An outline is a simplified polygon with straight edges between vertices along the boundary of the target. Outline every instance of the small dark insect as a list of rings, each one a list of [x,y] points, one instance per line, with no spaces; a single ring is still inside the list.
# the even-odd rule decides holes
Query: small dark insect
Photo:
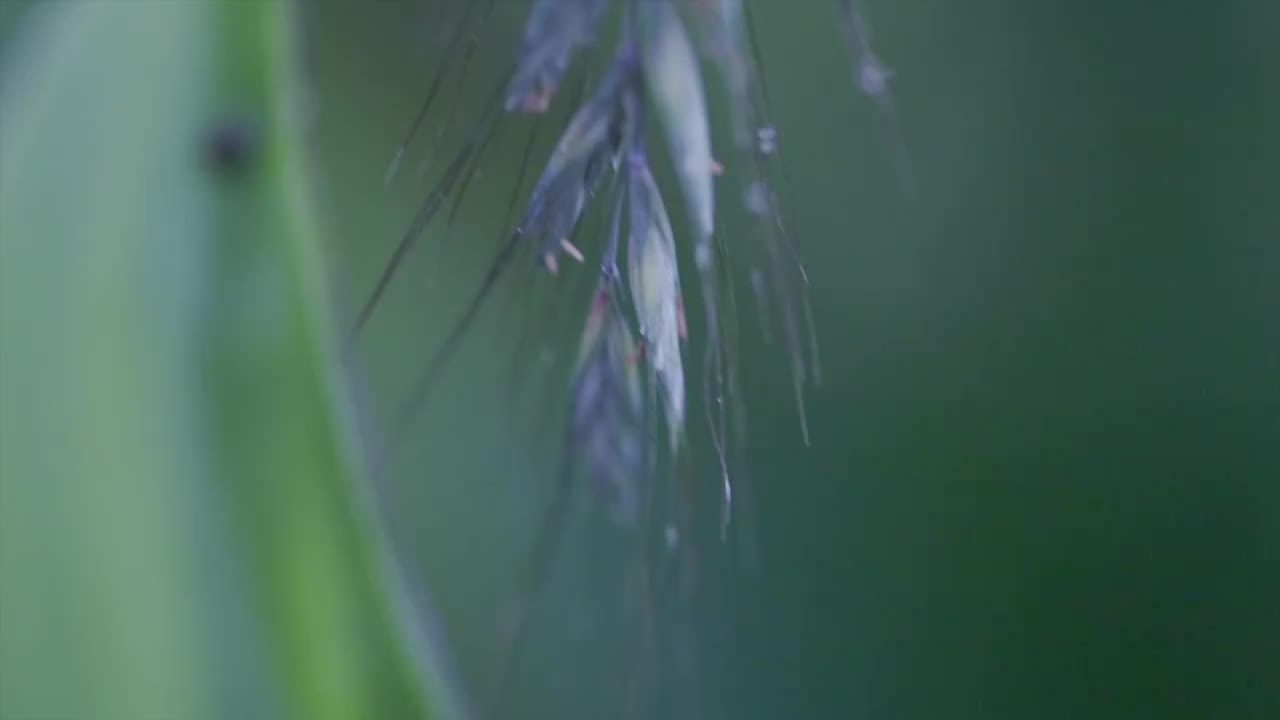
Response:
[[[248,169],[258,155],[260,148],[260,135],[255,125],[245,118],[229,118],[217,123],[204,139],[202,151],[206,165],[219,175],[240,175]]]

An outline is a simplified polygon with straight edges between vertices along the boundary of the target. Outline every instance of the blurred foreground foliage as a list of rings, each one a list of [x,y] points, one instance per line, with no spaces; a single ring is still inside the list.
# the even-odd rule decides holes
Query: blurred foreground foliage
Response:
[[[305,718],[309,720],[429,716],[447,707],[429,658],[412,646],[394,570],[375,529],[336,371],[317,229],[299,133],[296,8],[289,2],[87,2],[34,3],[6,11],[0,106],[0,344],[0,718]]]

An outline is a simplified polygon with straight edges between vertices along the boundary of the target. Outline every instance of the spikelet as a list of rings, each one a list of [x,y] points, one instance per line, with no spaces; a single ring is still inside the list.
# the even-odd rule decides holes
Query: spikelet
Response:
[[[714,232],[714,191],[712,179],[716,165],[712,156],[707,107],[698,59],[682,20],[672,3],[660,1],[636,3],[638,35],[646,85],[655,111],[665,130],[671,154],[697,234],[697,260],[700,266],[711,263],[710,239]]]
[[[628,263],[630,288],[648,361],[659,383],[673,452],[682,433],[685,414],[684,376],[680,348],[681,324],[681,305],[677,258],[671,224],[658,188],[642,156],[636,155],[630,164],[630,229],[628,249]]]
[[[574,55],[579,49],[593,41],[597,27],[609,10],[611,0],[534,0],[525,24],[521,42],[516,53],[516,67],[506,92],[505,107],[506,111],[545,112]]]
[[[562,134],[532,194],[521,227],[521,233],[530,238],[541,238],[538,257],[551,268],[555,268],[555,259],[563,249],[569,248],[568,239],[582,217],[588,198],[593,195],[608,171],[617,166],[617,158],[621,148],[625,116],[622,95],[629,84],[634,82],[634,64],[627,55],[620,53],[592,97],[575,113]]]
[[[595,295],[584,327],[571,383],[569,416],[565,442],[576,476],[588,481],[607,495],[618,523],[630,526],[636,522],[640,491],[638,486],[644,470],[643,419],[643,395],[638,363],[638,346],[617,301],[618,288],[606,274]]]

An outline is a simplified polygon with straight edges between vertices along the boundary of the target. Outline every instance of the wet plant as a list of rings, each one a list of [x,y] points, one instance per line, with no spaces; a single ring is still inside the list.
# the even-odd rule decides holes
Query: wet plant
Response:
[[[709,486],[719,500],[714,533],[726,546],[748,547],[750,528],[738,505],[749,503],[742,453],[746,417],[737,348],[741,312],[733,291],[738,278],[748,277],[755,302],[754,319],[768,337],[778,337],[787,356],[802,436],[809,442],[804,396],[820,379],[817,338],[792,213],[794,206],[751,11],[747,0],[531,0],[508,67],[492,87],[473,125],[431,188],[358,314],[348,342],[354,345],[419,236],[448,207],[444,237],[454,236],[454,220],[489,145],[508,126],[526,126],[529,132],[495,254],[463,312],[438,346],[395,418],[376,472],[404,438],[410,420],[430,403],[431,391],[500,283],[514,269],[539,270],[561,284],[586,277],[594,286],[584,310],[559,306],[555,316],[585,317],[568,385],[553,393],[566,408],[560,443],[561,481],[535,546],[525,604],[494,695],[499,707],[532,610],[558,547],[570,496],[581,489],[593,497],[610,526],[634,542],[636,562],[619,582],[644,591],[629,618],[646,631],[657,661],[634,675],[661,679],[687,650],[685,639],[653,632],[660,614],[679,627],[675,599],[691,592],[700,529],[708,523],[693,508]],[[392,182],[454,72],[454,95],[431,145],[454,123],[471,59],[495,16],[496,0],[473,0],[456,12],[442,63],[387,172]],[[853,53],[856,85],[892,117],[887,82],[891,75],[871,50],[862,11],[855,0],[837,0],[835,6]],[[551,128],[557,136],[527,195],[523,192],[539,133]],[[729,110],[730,135],[714,138],[709,105],[722,98]],[[716,221],[725,212],[749,218],[746,232],[727,233]],[[689,456],[704,453],[714,459],[715,477],[699,476]],[[691,433],[692,408],[700,409],[700,434]],[[526,367],[526,352],[516,351],[516,366]],[[707,448],[690,441],[705,431]]]

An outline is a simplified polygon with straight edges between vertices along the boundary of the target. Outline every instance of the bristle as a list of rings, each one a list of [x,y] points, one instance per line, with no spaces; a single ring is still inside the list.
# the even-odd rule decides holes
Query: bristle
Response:
[[[472,182],[479,173],[480,164],[487,149],[498,143],[504,127],[503,123],[499,123],[471,157],[466,168],[462,174],[460,183],[452,198],[438,246],[441,251],[447,248],[455,236],[456,225],[458,217]],[[430,265],[424,283],[431,285],[446,259],[443,255]]]
[[[468,71],[472,60],[479,45],[479,39],[477,34],[472,33],[463,54],[461,66],[455,82],[452,101],[448,107],[448,112],[443,123],[440,123],[416,173],[416,177],[420,178],[425,175],[434,154],[434,149],[449,132],[453,127],[458,116],[458,111],[462,104],[463,93],[469,76]],[[487,22],[489,11],[492,10],[493,2],[491,1],[481,20],[482,27]]]
[[[498,228],[497,241],[499,246],[506,240],[513,226],[515,216],[528,174],[534,147],[536,143],[542,124],[542,118],[536,118],[532,124],[521,155],[521,159],[501,223]],[[509,291],[501,313],[504,318],[510,314],[511,304],[515,301],[517,288],[513,287]]]
[[[487,144],[493,127],[500,117],[497,111],[500,94],[496,94],[488,104],[486,111],[468,140],[460,150],[433,190],[424,200],[410,226],[401,238],[366,301],[362,306],[348,338],[348,350],[352,348],[406,255],[421,233],[433,218],[458,181],[472,154],[479,145]]]
[[[810,362],[817,376],[817,342],[808,295],[808,279],[788,224],[784,220],[785,210],[767,180],[769,160],[774,159],[780,167],[784,192],[790,193],[790,179],[775,129],[770,122],[771,106],[767,80],[761,67],[762,59],[753,18],[749,8],[739,0],[720,0],[712,17],[717,61],[733,105],[737,143],[744,167],[738,175],[743,183],[744,206],[750,216],[756,217],[753,250],[763,255],[761,264],[752,263],[752,284],[757,300],[762,327],[768,328],[768,295],[775,298],[787,350],[790,356],[802,437],[808,436],[803,394]],[[802,322],[809,335],[807,343],[801,339],[800,327]],[[797,303],[802,307],[799,314],[795,308]]]
[[[450,66],[459,46],[467,36],[467,27],[475,10],[481,7],[480,2],[468,2],[459,21],[455,27],[445,54],[445,60],[434,76],[427,94],[414,119],[394,154],[393,158],[384,177],[384,183],[388,184],[394,179],[407,149],[421,129],[438,94]],[[484,9],[484,16],[486,21],[494,6],[496,0],[488,0],[487,5]]]
[[[809,278],[798,249],[798,242],[793,236],[794,221],[783,222],[787,213],[774,192],[767,187],[762,178],[755,178],[747,189],[749,211],[761,215],[772,214],[777,234],[776,241],[781,241],[800,276],[798,294],[808,339],[808,362],[814,387],[821,385],[821,365],[818,336],[813,316]],[[788,206],[794,208],[795,202],[791,195],[793,185],[785,156],[778,144],[775,128],[766,124],[768,132],[752,150],[758,164],[771,157],[776,158],[781,174],[782,187]],[[771,121],[772,107],[767,79],[761,60],[761,53],[751,14],[748,10],[743,16],[756,65],[760,67],[759,78],[760,97],[757,102],[761,106],[756,114],[765,122]],[[804,357],[800,345],[791,345],[788,349],[793,359]],[[786,316],[783,323],[794,324],[794,319]],[[788,340],[799,336],[796,332],[788,332]],[[807,424],[801,408],[801,423]],[[798,407],[803,407],[802,398],[798,398]],[[808,434],[806,427],[801,433],[807,438]],[[778,274],[780,268],[775,268],[773,273]],[[782,280],[784,286],[790,285]]]
[[[415,408],[424,398],[442,362],[451,355],[508,263],[521,239],[552,230],[566,236],[575,229],[583,208],[585,189],[573,183],[572,162],[585,163],[608,146],[608,125],[600,126],[613,120],[607,103],[623,77],[621,68],[610,75],[611,86],[607,84],[587,106],[592,112],[580,111],[571,121],[534,192],[524,220],[494,261],[479,290],[454,329],[441,346],[408,406]],[[352,335],[352,343],[368,320],[405,255],[422,229],[428,224],[452,189],[464,167],[475,167],[467,164],[478,141],[486,144],[491,136],[489,129],[500,115],[495,112],[498,107],[496,97],[487,107],[486,114],[467,143],[446,172],[437,189],[428,196],[409,230],[402,239],[358,317]],[[555,254],[543,251],[541,260],[553,275],[559,270]],[[509,81],[504,79],[499,97],[509,93]],[[553,191],[557,183],[565,183],[565,188],[559,192]],[[576,156],[586,152],[586,159]]]
[[[502,273],[506,269],[519,245],[521,237],[518,232],[512,234],[491,263],[479,287],[449,333],[440,344],[394,420],[392,427],[393,439],[397,441],[403,434],[409,423],[426,401],[441,370],[457,349]]]

